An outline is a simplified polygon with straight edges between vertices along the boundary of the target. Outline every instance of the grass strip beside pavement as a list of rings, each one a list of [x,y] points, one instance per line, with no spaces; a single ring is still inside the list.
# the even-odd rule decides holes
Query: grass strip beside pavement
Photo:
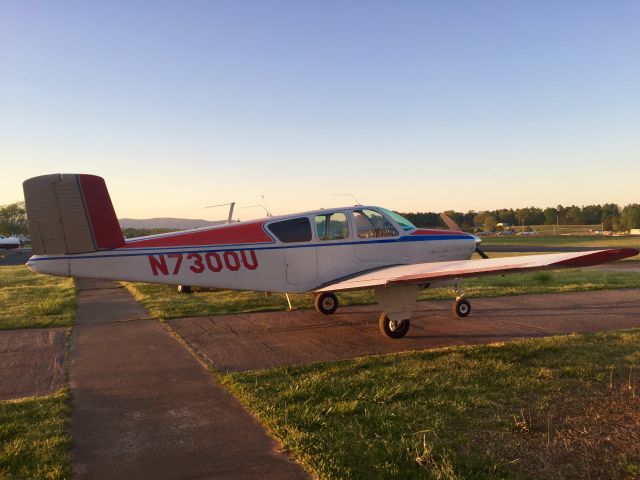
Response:
[[[73,279],[50,276],[36,273],[22,266],[0,266],[0,330],[26,328],[71,326],[75,316],[76,304],[76,293]]]
[[[284,294],[276,294],[266,297],[263,292],[232,291],[226,290],[211,291],[194,288],[194,294],[178,294],[175,287],[163,285],[125,282],[124,284],[137,300],[156,318],[167,319],[185,317],[284,310],[288,307]],[[640,274],[632,272],[619,272],[597,271],[582,269],[573,269],[550,272],[537,272],[508,275],[503,277],[498,275],[467,279],[460,283],[468,298],[541,293],[560,293],[593,290],[627,288],[640,288]],[[340,306],[361,305],[376,303],[371,289],[338,293]],[[418,300],[452,299],[454,296],[449,288],[435,288],[421,291]],[[309,294],[290,295],[293,305],[297,308],[313,308],[313,296]]]
[[[68,394],[65,388],[54,394],[43,397],[30,397],[14,400],[0,401],[0,478],[6,479],[52,480],[70,478],[70,437],[68,433],[70,412]]]
[[[559,336],[486,346],[456,347],[242,373],[218,374],[224,384],[296,458],[321,479],[462,479],[527,478],[550,479],[577,478],[635,479],[640,473],[640,355],[640,329],[596,334]]]

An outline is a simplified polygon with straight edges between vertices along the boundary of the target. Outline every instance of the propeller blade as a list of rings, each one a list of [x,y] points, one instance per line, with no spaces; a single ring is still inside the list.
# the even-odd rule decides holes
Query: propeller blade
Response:
[[[453,219],[450,218],[446,213],[442,212],[440,216],[449,229],[454,230],[462,231],[462,230]],[[481,258],[485,259],[489,258],[478,246],[481,241],[479,237],[475,237],[476,239],[476,246],[475,251]]]
[[[461,229],[454,220],[449,217],[446,213],[442,212],[441,214],[440,212],[440,216],[449,229],[461,231]]]

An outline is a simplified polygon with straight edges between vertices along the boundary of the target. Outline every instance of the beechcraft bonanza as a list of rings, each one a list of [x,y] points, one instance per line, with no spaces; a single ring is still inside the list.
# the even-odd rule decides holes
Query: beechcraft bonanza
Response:
[[[417,228],[397,213],[378,207],[361,205],[294,214],[124,240],[104,180],[97,176],[81,174],[55,174],[31,178],[23,183],[34,256],[26,264],[35,271],[53,275],[270,292],[296,293],[307,292],[315,294],[315,306],[323,315],[336,312],[338,301],[335,292],[359,289],[373,289],[382,311],[379,323],[382,333],[391,338],[401,338],[408,332],[420,289],[448,284],[457,285],[458,279],[490,274],[503,274],[525,271],[589,266],[637,255],[640,251],[633,249],[610,249],[581,252],[470,260],[472,254],[479,249],[480,238],[458,230],[434,230]],[[466,317],[471,311],[470,302],[459,293],[453,306],[457,316]],[[446,218],[451,228],[456,225]]]

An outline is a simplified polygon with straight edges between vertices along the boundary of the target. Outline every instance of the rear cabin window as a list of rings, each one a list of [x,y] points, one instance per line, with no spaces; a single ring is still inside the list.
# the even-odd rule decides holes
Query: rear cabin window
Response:
[[[356,225],[358,237],[366,239],[369,238],[376,238],[391,237],[399,235],[396,229],[381,213],[373,210],[363,209],[361,210],[354,210],[353,213]]]
[[[305,242],[310,241],[312,237],[310,220],[304,216],[303,218],[299,218],[272,223],[268,227],[271,232],[277,237],[277,239],[284,243]]]
[[[334,212],[315,216],[314,220],[316,228],[317,238],[322,241],[327,241],[345,239],[349,237],[349,230],[347,218],[345,214],[341,212]]]

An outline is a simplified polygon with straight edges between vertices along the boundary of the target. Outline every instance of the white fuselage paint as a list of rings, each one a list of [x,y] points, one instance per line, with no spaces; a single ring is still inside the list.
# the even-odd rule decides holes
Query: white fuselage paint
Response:
[[[292,293],[309,291],[340,278],[383,266],[469,259],[475,248],[475,238],[441,239],[434,235],[401,235],[396,239],[372,241],[309,242],[302,244],[265,244],[161,248],[124,248],[84,254],[52,256],[32,256],[27,265],[35,271],[55,275],[218,288]],[[356,254],[358,249],[367,252],[366,260]]]

